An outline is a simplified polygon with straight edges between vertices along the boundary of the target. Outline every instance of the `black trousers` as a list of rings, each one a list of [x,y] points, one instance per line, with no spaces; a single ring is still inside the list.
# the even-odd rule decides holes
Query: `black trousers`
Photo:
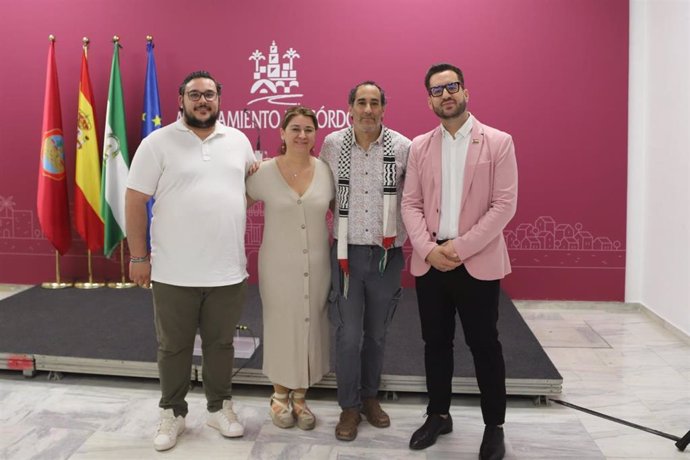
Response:
[[[423,340],[425,344],[425,358],[426,380],[429,397],[427,414],[445,414],[449,412],[452,393],[451,389],[454,366],[453,345],[456,325],[455,314],[459,315],[466,342],[473,356],[475,371],[481,396],[481,407],[484,423],[488,425],[500,425],[504,423],[506,407],[505,368],[497,327],[500,280],[484,281],[473,278],[462,265],[454,270],[447,272],[440,272],[432,267],[425,275],[416,278],[416,287]]]

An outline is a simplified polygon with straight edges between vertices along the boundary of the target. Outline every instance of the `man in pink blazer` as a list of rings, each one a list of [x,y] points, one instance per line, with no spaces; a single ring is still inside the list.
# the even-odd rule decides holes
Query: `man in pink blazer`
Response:
[[[453,346],[456,312],[460,318],[467,344],[472,352],[481,399],[481,406],[485,427],[480,453],[480,459],[501,459],[504,455],[503,426],[506,406],[505,369],[497,328],[500,279],[512,271],[502,231],[515,213],[517,198],[517,169],[513,142],[510,135],[480,123],[466,108],[469,95],[461,69],[449,64],[437,64],[430,68],[425,78],[429,106],[441,120],[441,126],[414,139],[411,145],[402,203],[402,216],[412,245],[411,272],[415,277],[422,334],[425,344],[425,367],[429,400],[426,422],[411,436],[410,449],[423,449],[434,444],[438,436],[452,432],[452,419],[449,413],[453,372]]]

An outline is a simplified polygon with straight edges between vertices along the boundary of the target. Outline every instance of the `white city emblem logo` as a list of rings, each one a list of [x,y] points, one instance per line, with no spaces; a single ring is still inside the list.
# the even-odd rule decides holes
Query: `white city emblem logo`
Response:
[[[249,56],[249,60],[255,61],[255,69],[253,75],[254,82],[249,93],[259,95],[265,95],[249,101],[248,105],[264,100],[273,104],[292,105],[296,103],[290,99],[300,98],[304,94],[290,94],[293,89],[299,88],[299,82],[297,78],[297,72],[294,68],[294,60],[302,58],[295,49],[289,48],[282,56],[282,60],[276,44],[273,40],[269,50],[267,63],[262,64],[266,59],[262,52],[257,49]]]

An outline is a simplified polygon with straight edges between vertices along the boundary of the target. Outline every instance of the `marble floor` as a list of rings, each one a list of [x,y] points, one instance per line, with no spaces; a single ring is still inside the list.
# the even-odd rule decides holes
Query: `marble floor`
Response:
[[[314,431],[282,430],[272,425],[268,413],[269,387],[236,386],[234,400],[239,417],[247,426],[243,439],[225,439],[205,424],[205,402],[202,389],[194,386],[189,395],[190,412],[186,420],[187,429],[173,450],[161,453],[154,452],[151,439],[157,423],[158,384],[155,380],[66,374],[57,380],[45,372],[28,379],[13,371],[0,371],[0,459],[154,459],[158,458],[213,459],[476,459],[483,428],[477,396],[456,396],[453,401],[454,433],[440,437],[436,445],[420,453],[407,449],[410,434],[424,422],[425,399],[421,394],[397,394],[381,403],[393,419],[390,429],[378,429],[362,422],[357,440],[347,443],[337,441],[332,434],[339,414],[333,390],[319,389],[310,392],[310,406],[319,419]],[[681,437],[690,429],[690,340],[660,323],[648,313],[630,305],[610,303],[546,302],[515,302],[519,310],[563,376],[563,400]],[[531,398],[509,397],[506,432],[507,459],[690,459],[690,450],[678,452],[673,441],[554,404],[536,406]],[[0,286],[0,299],[23,289],[18,286]]]

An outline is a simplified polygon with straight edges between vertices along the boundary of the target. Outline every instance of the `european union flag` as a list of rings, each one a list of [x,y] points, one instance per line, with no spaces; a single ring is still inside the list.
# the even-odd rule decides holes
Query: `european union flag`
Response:
[[[154,46],[152,38],[147,41],[147,63],[144,94],[144,101],[142,117],[142,139],[149,135],[153,131],[162,127],[162,123],[158,88],[156,67],[153,50]],[[147,236],[147,245],[150,250],[150,226],[153,215],[152,209],[154,202],[153,197],[147,204],[148,219]]]
[[[153,41],[147,42],[147,64],[144,95],[144,104],[142,118],[142,139],[155,130],[162,127],[162,123],[158,88],[156,67],[153,50],[154,46]]]

